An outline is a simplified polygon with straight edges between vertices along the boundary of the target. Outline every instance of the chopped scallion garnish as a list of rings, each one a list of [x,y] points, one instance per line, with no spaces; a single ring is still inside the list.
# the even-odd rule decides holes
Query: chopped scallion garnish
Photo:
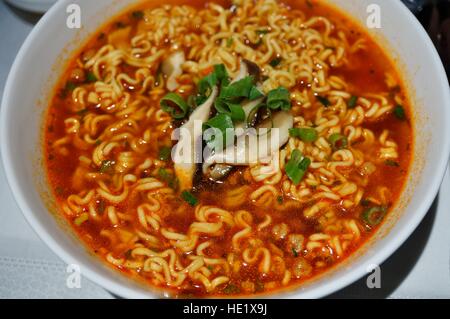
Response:
[[[111,160],[103,160],[100,167],[99,172],[102,173],[110,173],[113,168],[115,164],[115,162]]]
[[[375,226],[379,224],[383,219],[387,212],[387,208],[384,206],[376,206],[367,209],[363,211],[361,217],[365,223],[369,226]]]
[[[75,217],[74,223],[76,226],[80,226],[89,219],[89,214],[87,213],[82,213],[81,215],[76,218]]]
[[[164,146],[160,148],[158,158],[162,161],[168,161],[170,159],[171,155],[171,147],[165,146]]]
[[[220,97],[227,99],[234,98],[242,97],[245,98],[249,97],[250,95],[251,90],[254,84],[254,80],[252,76],[246,76],[246,77],[227,86],[222,87],[221,94],[220,92]]]
[[[88,72],[86,76],[86,82],[89,83],[93,83],[97,81],[98,81],[98,80],[94,73],[92,72]]]
[[[173,189],[177,189],[178,187],[178,182],[177,178],[166,169],[164,168],[160,168],[158,171],[158,178],[162,181],[166,183],[167,183],[168,186]]]
[[[351,97],[348,102],[347,104],[348,108],[355,108],[357,104],[358,98],[357,96],[351,96]]]
[[[329,137],[329,141],[331,145],[333,150],[339,150],[347,148],[348,144],[348,140],[346,136],[343,135],[338,133],[334,133]]]
[[[236,294],[240,292],[240,288],[239,287],[235,285],[230,283],[221,291],[225,294]]]
[[[275,58],[268,63],[273,67],[276,67],[277,66],[282,62],[282,58],[278,57],[276,58]]]
[[[307,170],[311,163],[310,159],[306,157],[303,157],[302,153],[297,149],[291,152],[291,156],[288,162],[285,167],[286,174],[292,182],[297,186],[303,178]]]
[[[317,95],[319,96],[316,96],[317,100],[325,107],[331,106],[329,105],[331,104],[330,101],[328,99],[328,98],[321,96]]]
[[[144,12],[142,11],[133,11],[132,13],[132,17],[135,19],[139,20],[143,18],[144,16]]]
[[[394,112],[395,117],[400,120],[402,120],[402,121],[406,119],[406,116],[405,111],[402,105],[396,105],[393,112]]]
[[[188,114],[189,110],[189,105],[184,101],[182,97],[175,93],[171,92],[164,96],[160,101],[160,103],[162,110],[168,113],[175,119],[183,119]]]
[[[198,200],[193,194],[186,190],[181,193],[181,195],[182,199],[186,201],[189,205],[193,206],[197,205],[198,201]]]
[[[393,167],[399,167],[400,165],[399,163],[393,160],[387,159],[389,160],[385,160],[385,165]]]
[[[250,91],[249,96],[249,100],[254,100],[256,99],[264,96],[262,92],[255,86],[253,86]]]
[[[219,97],[214,103],[214,105],[216,109],[219,113],[223,113],[228,115],[232,118],[230,119],[237,121],[241,121],[245,120],[245,113],[241,105],[230,102],[224,99]]]
[[[269,91],[267,97],[267,107],[273,110],[279,109],[284,110],[289,110],[291,107],[290,95],[289,91],[285,88],[283,87],[279,87],[279,88]]]
[[[279,195],[278,197],[277,195],[277,200],[278,204],[282,204],[284,200],[283,197],[284,196]]]
[[[207,75],[199,81],[198,86],[198,91],[201,96],[206,96],[211,89],[215,86],[219,84],[222,86],[229,84],[229,76],[224,64],[218,64],[213,66],[213,72]]]
[[[209,128],[212,128],[219,131],[218,132],[216,132],[222,134],[222,146],[227,144],[226,143],[226,137],[227,129],[233,129],[234,127],[232,119],[230,115],[222,113],[220,113],[213,117],[203,124],[203,129],[205,130]],[[218,146],[218,141],[215,135],[209,140],[208,139],[207,144],[210,146]]]
[[[73,91],[77,86],[76,84],[70,81],[69,80],[66,84],[65,89],[67,89],[69,91]]]
[[[267,34],[271,31],[267,29],[262,29],[254,31],[257,32],[255,33],[261,36],[262,35],[263,35]]]
[[[302,141],[307,142],[313,142],[317,140],[318,138],[318,132],[313,128],[291,128],[289,131],[290,136],[300,138]]]

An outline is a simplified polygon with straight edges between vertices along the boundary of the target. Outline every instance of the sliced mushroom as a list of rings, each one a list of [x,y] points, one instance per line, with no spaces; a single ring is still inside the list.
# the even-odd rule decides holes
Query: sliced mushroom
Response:
[[[245,121],[237,123],[235,126],[237,128],[241,128],[246,127],[248,117],[253,109],[264,101],[264,97],[262,97],[251,101],[248,101],[242,104],[242,107],[244,111],[245,115]]]
[[[196,169],[196,159],[199,154],[197,154],[198,147],[198,143],[202,143],[202,132],[201,125],[199,129],[195,130],[195,121],[201,121],[197,124],[202,124],[208,120],[213,103],[218,94],[218,90],[215,86],[210,95],[206,101],[195,109],[185,124],[180,127],[180,138],[175,148],[174,155],[174,165],[175,173],[179,181],[180,189],[191,189],[193,184],[193,180]],[[188,151],[190,154],[190,158],[184,158],[183,154],[179,154]],[[190,134],[184,134],[183,132],[188,133]]]
[[[249,75],[253,75],[258,82],[260,78],[261,71],[257,64],[254,63],[245,59],[241,61],[239,74],[233,79],[232,83],[236,82],[244,78]],[[208,170],[207,174],[210,179],[214,181],[218,181],[228,175],[231,171],[233,167],[231,165],[223,164],[215,164]],[[242,106],[245,114],[245,120],[235,124],[235,129],[246,128],[247,126],[247,119],[251,111],[265,99],[263,97],[258,99],[251,101],[244,102]],[[237,138],[241,135],[237,133]]]
[[[222,164],[216,164],[211,167],[211,169],[207,171],[208,177],[208,178],[212,180],[213,181],[218,181],[220,180],[229,174],[233,168],[233,166],[232,165]]]
[[[214,181],[218,181],[228,175],[231,171],[233,167],[231,165],[223,164],[215,164],[208,170],[207,174],[210,179]],[[265,98],[260,98],[255,100],[245,102],[242,106],[245,113],[245,119],[247,119],[251,111],[262,102]],[[235,124],[235,129],[244,129],[248,126],[247,125],[246,120]],[[235,133],[237,138],[246,132],[242,130],[242,132],[236,131]]]
[[[256,163],[269,158],[289,140],[289,129],[293,127],[293,117],[288,111],[280,111],[275,114],[272,119],[267,119],[260,124],[257,128],[265,128],[269,129],[267,134],[255,136],[257,137],[256,145],[251,144],[252,140],[243,136],[241,142],[236,145],[232,145],[219,152],[215,153],[205,160],[203,164],[202,170],[204,174],[213,178],[211,171],[216,176],[218,175],[215,173],[223,171],[223,166],[232,165],[236,165],[245,166]],[[274,135],[274,129],[278,129],[278,136]],[[220,169],[212,168],[213,164],[215,166],[219,165]],[[230,147],[235,148],[230,151]],[[255,146],[257,147],[255,152]]]
[[[243,59],[242,62],[246,65],[248,74],[254,77],[255,82],[260,82],[261,78],[261,72],[262,74],[260,67],[255,63],[246,59]]]
[[[235,78],[230,82],[233,83],[238,81],[241,80],[247,76],[248,76],[248,71],[247,64],[242,61],[240,63],[240,67],[239,72]]]
[[[169,56],[162,64],[162,71],[167,77],[166,86],[168,90],[172,91],[176,90],[179,86],[179,84],[176,79],[182,74],[182,70],[181,66],[185,61],[185,55],[183,51],[176,51]]]

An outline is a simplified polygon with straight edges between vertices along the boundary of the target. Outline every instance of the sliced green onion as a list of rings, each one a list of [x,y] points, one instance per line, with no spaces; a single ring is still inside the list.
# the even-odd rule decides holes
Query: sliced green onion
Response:
[[[188,113],[189,109],[189,105],[184,101],[182,97],[175,93],[171,92],[164,96],[160,101],[160,103],[162,110],[168,113],[175,119],[183,119]]]
[[[197,105],[197,103],[196,96],[194,95],[190,95],[187,100],[187,103],[190,109],[194,109]]]
[[[229,37],[226,42],[227,47],[231,47],[234,41],[233,37]]]
[[[203,95],[197,95],[195,98],[195,103],[196,107],[197,105],[201,105],[207,100],[207,96]]]
[[[164,63],[160,63],[157,68],[155,77],[156,81],[155,82],[155,86],[159,86],[161,82],[162,76],[162,64]]]
[[[230,111],[230,113],[229,114],[232,119],[232,120],[239,121],[244,121],[245,119],[245,113],[241,105],[239,104],[234,104],[231,103],[227,104]]]
[[[64,188],[60,186],[58,186],[55,188],[55,192],[58,194],[56,195],[63,195],[64,191]]]
[[[229,81],[229,76],[224,64],[216,64],[218,65],[214,65],[214,72],[218,81],[223,85],[228,85]]]
[[[367,209],[363,211],[361,217],[365,223],[369,226],[375,226],[379,224],[380,224],[387,212],[387,208],[384,206],[376,206]]]
[[[279,87],[279,88],[269,91],[267,97],[267,105],[270,109],[274,110],[278,109],[285,110],[289,110],[291,107],[290,95],[289,91],[285,88],[283,87]]]
[[[329,141],[334,151],[335,150],[339,150],[347,148],[348,144],[348,140],[346,136],[343,135],[338,133],[334,133],[329,137]]]
[[[193,206],[197,205],[198,201],[198,200],[193,194],[186,190],[181,193],[181,195],[182,199],[188,203],[189,205]]]
[[[358,98],[357,96],[351,96],[351,97],[348,102],[347,104],[348,108],[353,109],[351,108],[355,108],[357,104]]]
[[[133,11],[132,13],[132,17],[137,20],[139,20],[143,18],[144,16],[144,12],[142,11]]]
[[[230,283],[221,291],[225,294],[236,294],[240,292],[240,288],[239,287],[235,285]]]
[[[298,185],[303,178],[307,170],[311,163],[310,159],[306,157],[303,157],[302,153],[297,149],[296,149],[291,153],[291,157],[285,167],[285,170],[287,175],[295,185]]]
[[[402,120],[402,121],[406,119],[406,116],[405,111],[402,105],[396,105],[393,112],[394,112],[395,117],[400,120]]]
[[[244,121],[245,119],[245,113],[241,105],[230,102],[222,98],[217,98],[214,103],[214,105],[216,109],[219,113],[223,113],[229,115],[233,121]]]
[[[253,43],[253,47],[257,48],[258,47],[262,44],[263,44],[263,41],[261,36],[258,41],[255,43]]]
[[[205,96],[210,94],[208,93],[217,83],[217,77],[215,73],[213,72],[209,74],[201,79],[198,83],[198,91],[200,95],[204,95]]]
[[[86,82],[89,83],[93,83],[98,81],[98,80],[94,73],[92,72],[88,72],[86,76]]]
[[[162,146],[159,151],[158,158],[162,161],[168,161],[170,159],[171,155],[171,147],[166,146]]]
[[[207,94],[212,88],[218,84],[224,85],[228,85],[229,81],[229,76],[224,65],[225,64],[216,64],[218,65],[214,65],[214,71],[209,74],[200,80],[198,84],[198,88],[199,94],[203,96]]]
[[[263,93],[258,90],[254,83],[254,76],[247,76],[240,80],[233,83],[230,83],[229,75],[224,64],[216,64],[212,72],[200,80],[198,84],[198,94],[195,100],[195,104],[198,105],[202,104],[207,98],[208,93],[214,86],[218,86],[220,89],[219,97],[215,100],[214,104],[217,111],[228,115],[235,121],[245,121],[245,113],[240,104],[245,99],[253,100],[264,96]],[[194,104],[192,97],[188,103],[189,104]]]
[[[158,178],[162,181],[166,183],[167,183],[168,186],[173,189],[177,189],[178,185],[178,181],[175,175],[172,174],[165,169],[164,168],[160,168],[158,171]]]
[[[278,196],[277,197],[277,202],[280,204],[282,204],[284,200],[283,198],[284,197],[280,195]]]
[[[261,29],[259,30],[254,31],[256,32],[256,34],[260,35],[264,35],[269,33],[271,31],[267,29]]]
[[[331,104],[329,100],[328,99],[328,98],[321,96],[317,95],[319,96],[316,96],[317,100],[325,107],[327,107]]]
[[[102,173],[110,173],[113,168],[115,164],[115,162],[111,160],[103,160],[100,167],[99,172]]]
[[[298,253],[292,246],[292,251],[293,255],[295,258],[298,257]]]
[[[393,160],[387,159],[389,160],[385,160],[384,164],[388,166],[395,167],[399,167],[400,165],[399,163]]]
[[[260,292],[264,291],[265,287],[264,289],[264,284],[261,280],[257,279],[255,282],[255,292]]]
[[[87,213],[82,213],[81,215],[76,218],[75,217],[74,223],[76,226],[80,226],[89,219],[89,214]]]
[[[242,97],[247,98],[249,97],[253,86],[254,80],[252,76],[247,76],[242,79],[222,88],[221,92],[220,93],[220,97],[227,99],[234,98]]]
[[[311,143],[312,142],[316,141],[318,138],[318,132],[313,128],[291,128],[289,131],[290,136],[300,138],[302,141]]]
[[[70,81],[68,81],[65,86],[65,90],[69,91],[73,91],[77,86],[76,84]]]
[[[269,62],[270,65],[275,68],[277,66],[282,62],[282,58],[278,57],[276,58],[275,58]]]
[[[264,94],[255,86],[253,86],[250,91],[249,96],[248,95],[249,100],[254,100],[264,96]]]
[[[203,124],[203,130],[205,130],[209,128],[213,128],[214,129],[219,130],[222,136],[222,145],[226,145],[226,138],[227,140],[226,132],[227,134],[227,129],[233,129],[234,127],[232,119],[230,115],[222,113],[220,113],[213,117]],[[214,138],[206,142],[210,146],[218,145],[216,143],[216,137],[214,136]]]

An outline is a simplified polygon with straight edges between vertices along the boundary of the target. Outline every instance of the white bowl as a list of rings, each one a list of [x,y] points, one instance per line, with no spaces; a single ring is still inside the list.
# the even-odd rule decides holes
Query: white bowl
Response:
[[[53,88],[62,71],[65,60],[82,40],[116,13],[133,1],[129,0],[111,0],[84,1],[80,4],[81,8],[83,28],[79,31],[65,28],[66,8],[71,1],[60,1],[40,20],[23,45],[10,72],[4,93],[1,112],[1,149],[7,178],[18,204],[29,223],[46,244],[67,263],[80,265],[82,274],[117,295],[125,297],[159,297],[157,293],[107,267],[103,262],[88,252],[61,217],[56,214],[50,214],[48,207],[52,202],[46,183],[42,160],[41,142],[43,125],[43,115]],[[415,141],[413,168],[405,189],[394,212],[366,245],[349,259],[319,278],[291,291],[277,294],[278,297],[322,297],[344,287],[365,275],[369,265],[379,265],[397,249],[410,235],[425,215],[437,193],[446,168],[450,147],[450,98],[448,82],[438,55],[426,33],[412,14],[398,1],[372,0],[333,0],[335,4],[362,22],[366,21],[368,5],[376,3],[381,7],[382,28],[372,31],[378,39],[391,52],[405,78],[413,104]]]
[[[44,13],[58,0],[6,0],[6,3],[7,2],[14,6],[23,10],[29,11],[37,13]]]

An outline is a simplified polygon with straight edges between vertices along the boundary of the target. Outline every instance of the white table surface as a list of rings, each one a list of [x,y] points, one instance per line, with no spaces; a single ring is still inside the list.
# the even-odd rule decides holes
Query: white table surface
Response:
[[[338,298],[450,298],[450,176],[447,172],[440,192],[428,214],[418,228],[402,247],[381,266],[381,289],[367,289],[365,278],[331,296]],[[66,285],[66,266],[37,236],[26,222],[14,200],[6,180],[2,166],[0,172],[0,298],[114,298],[111,294],[97,285],[83,278],[80,289],[69,289]],[[12,8],[0,0],[0,96],[1,96],[10,67],[22,43],[39,17]]]

